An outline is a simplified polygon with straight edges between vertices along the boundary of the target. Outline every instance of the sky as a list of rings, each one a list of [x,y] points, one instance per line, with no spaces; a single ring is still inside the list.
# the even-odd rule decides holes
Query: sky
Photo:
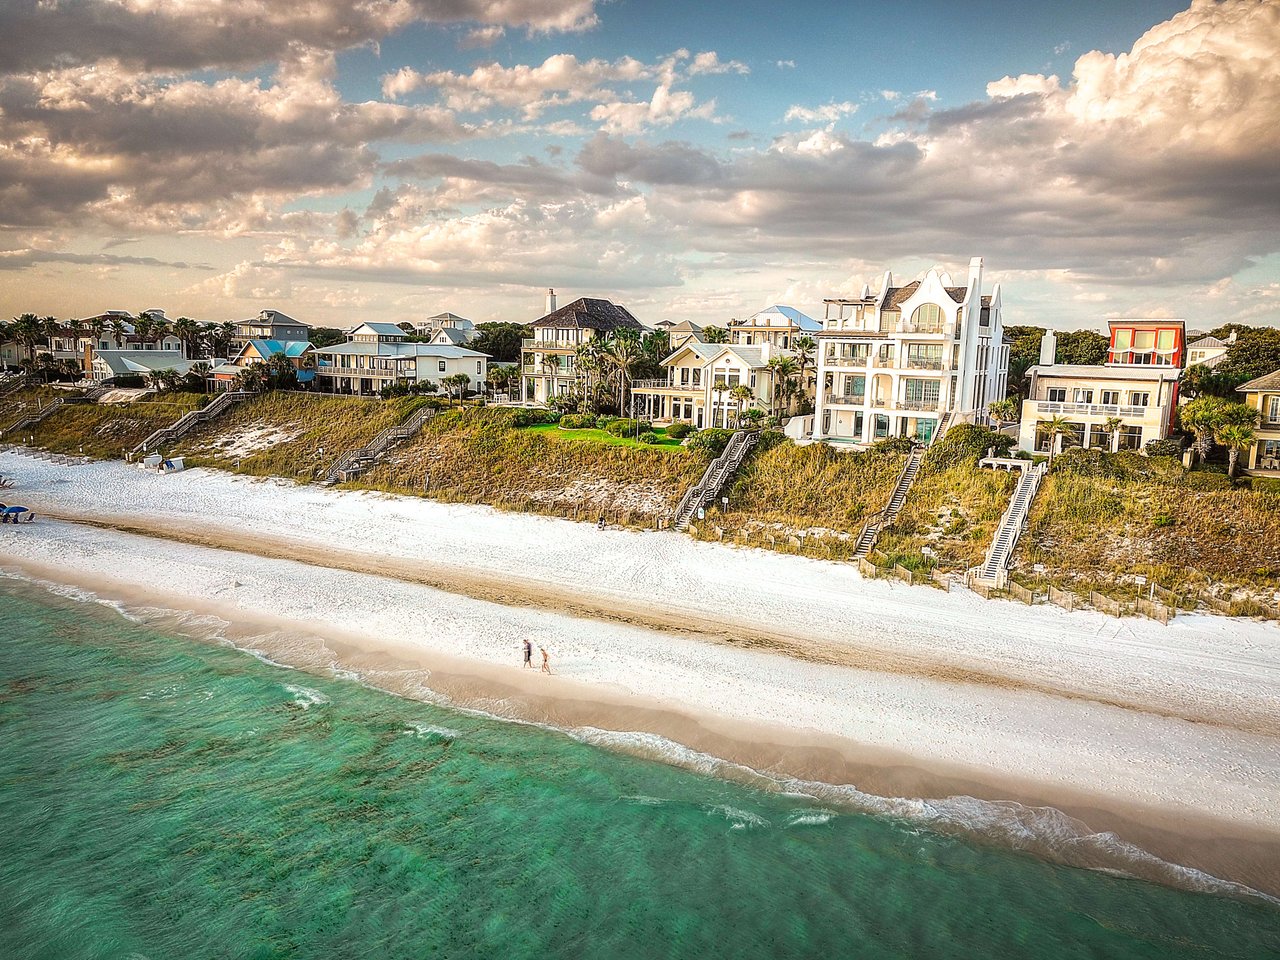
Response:
[[[876,289],[887,269],[902,283],[937,265],[961,277],[971,257],[983,256],[988,284],[1001,283],[1006,323],[1100,328],[1109,317],[1179,316],[1199,330],[1230,322],[1280,324],[1280,0],[1156,0],[815,2],[616,0],[8,0],[0,4],[0,315],[89,316],[107,310],[152,308],[206,320],[240,319],[272,307],[317,325],[413,320],[448,311],[482,322],[536,320],[551,286],[561,301],[592,295],[623,303],[648,324],[666,318],[718,324],[780,302],[822,317],[822,300]]]

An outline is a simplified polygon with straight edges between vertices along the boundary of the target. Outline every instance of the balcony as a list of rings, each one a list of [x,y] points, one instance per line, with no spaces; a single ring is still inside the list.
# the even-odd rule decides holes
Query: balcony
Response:
[[[828,355],[825,359],[825,365],[829,367],[854,367],[861,368],[867,366],[868,356],[866,355],[849,357],[843,356]]]
[[[577,341],[557,340],[540,340],[529,338],[522,338],[522,347],[523,351],[570,353],[575,352],[582,343]]]
[[[942,359],[920,358],[909,358],[906,365],[907,369],[918,370],[942,370],[947,369]]]
[[[897,403],[898,409],[916,412],[921,412],[936,413],[939,408],[939,400],[908,400]]]
[[[854,394],[840,393],[834,390],[826,391],[825,398],[826,404],[847,405],[856,405],[860,406],[864,404],[866,399],[865,393],[859,394]]]
[[[1129,406],[1105,404],[1095,404],[1031,400],[1038,415],[1063,415],[1070,414],[1094,416],[1111,416],[1135,418],[1141,419],[1148,416],[1148,410],[1158,412],[1158,407]]]
[[[687,384],[677,384],[665,379],[652,379],[650,380],[637,380],[632,383],[632,389],[636,391],[649,391],[668,390],[689,393],[702,393],[701,385],[692,386]]]

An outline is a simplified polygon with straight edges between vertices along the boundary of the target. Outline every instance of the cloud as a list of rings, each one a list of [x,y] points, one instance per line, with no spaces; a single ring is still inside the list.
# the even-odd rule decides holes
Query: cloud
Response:
[[[0,271],[15,271],[27,269],[38,264],[51,263],[63,263],[85,266],[137,266],[203,270],[214,270],[209,264],[162,260],[156,258],[99,253],[93,254],[81,254],[64,251],[24,248],[20,249],[0,251]]]
[[[636,132],[648,126],[665,126],[684,118],[715,119],[714,101],[698,102],[692,93],[676,87],[694,77],[732,73],[745,76],[749,69],[739,61],[721,61],[716,51],[691,52],[683,49],[649,64],[628,56],[611,61],[597,58],[582,60],[572,54],[555,54],[536,65],[504,66],[496,62],[477,66],[471,72],[439,71],[423,73],[407,66],[382,78],[383,96],[398,100],[420,90],[434,91],[443,106],[460,114],[478,114],[500,108],[519,112],[526,121],[536,120],[550,109],[581,103],[594,103],[589,116],[610,132]],[[621,87],[648,82],[656,84],[647,100],[623,94]]]
[[[784,115],[783,122],[798,120],[805,123],[833,123],[843,117],[851,115],[858,110],[858,105],[848,101],[838,102],[832,102],[816,107],[811,108],[798,105],[791,105]]]
[[[580,31],[598,24],[593,0],[310,0],[306,3],[284,3],[273,0],[221,0],[212,3],[181,0],[8,0],[0,6],[0,72],[17,72],[114,60],[132,69],[152,71],[185,71],[213,67],[249,67],[289,56],[299,48],[333,52],[379,40],[415,22],[442,24],[479,24],[478,29],[522,28],[532,33]]]
[[[775,61],[775,66],[780,69],[794,69],[796,66],[796,61],[789,59],[785,60],[779,60]]]

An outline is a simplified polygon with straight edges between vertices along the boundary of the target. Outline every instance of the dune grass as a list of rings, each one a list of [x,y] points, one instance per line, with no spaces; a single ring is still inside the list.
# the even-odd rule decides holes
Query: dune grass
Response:
[[[677,446],[608,443],[578,434],[599,431],[550,431],[533,427],[514,427],[512,411],[496,408],[474,408],[442,412],[425,426],[419,435],[399,448],[354,485],[400,493],[423,494],[442,501],[486,504],[500,508],[595,520],[600,514],[612,521],[649,526],[675,506],[686,488],[699,479],[708,461],[704,456]]]
[[[209,399],[205,394],[173,393],[160,395],[148,395],[134,402],[122,404],[75,404],[62,407],[33,429],[33,446],[64,454],[82,454],[99,459],[121,459],[139,443],[157,429],[167,426],[189,411],[200,407]]]
[[[0,430],[6,429],[21,417],[59,396],[66,396],[63,392],[45,385],[34,385],[21,388],[4,397],[0,397]],[[7,436],[5,440],[13,440]]]
[[[1179,593],[1215,584],[1222,595],[1238,589],[1270,601],[1280,586],[1280,493],[1264,482],[1234,484],[1223,474],[1186,470],[1175,458],[1145,458],[1130,452],[1071,451],[1057,458],[1036,499],[1028,527],[1017,552],[1015,571],[1030,577],[1033,564],[1045,565],[1044,579],[1081,591],[1092,589],[1109,596],[1134,596],[1133,575],[1141,575]]]
[[[729,509],[711,508],[694,534],[701,539],[735,540],[786,552],[804,552],[836,559],[851,559],[856,538],[868,516],[884,506],[906,458],[899,454],[872,452],[842,452],[820,443],[799,446],[774,434],[749,459],[728,491]]]
[[[309,480],[320,478],[342,453],[364,446],[382,430],[404,421],[414,410],[430,401],[416,396],[382,400],[357,397],[316,396],[298,392],[276,391],[249,399],[182,440],[174,452],[187,456],[189,465],[215,467],[253,475]]]
[[[585,441],[614,446],[652,449],[654,447],[680,448],[682,444],[680,440],[667,437],[665,427],[652,427],[653,432],[660,438],[658,444],[644,444],[630,436],[619,437],[599,429],[568,429],[555,424],[539,424],[522,428],[527,433],[542,434],[554,439]]]

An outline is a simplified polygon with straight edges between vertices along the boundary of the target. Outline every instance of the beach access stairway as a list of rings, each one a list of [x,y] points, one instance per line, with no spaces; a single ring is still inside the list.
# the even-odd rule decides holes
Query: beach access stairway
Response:
[[[48,403],[40,407],[36,411],[24,415],[0,432],[0,437],[32,428],[65,405],[67,401],[62,398],[54,398]]]
[[[156,430],[133,449],[132,454],[145,453],[156,448],[162,444],[172,443],[184,436],[198,425],[214,419],[254,394],[248,391],[229,390],[220,394],[212,401],[201,409],[187,412],[172,424]]]
[[[913,482],[920,468],[925,449],[917,445],[912,450],[896,482],[886,506],[871,517],[861,530],[855,549],[854,560],[866,558],[874,547],[879,534],[885,528],[891,524],[905,502]]]
[[[28,381],[28,377],[24,373],[16,376],[11,377],[0,380],[0,398],[3,398],[27,385]]]
[[[429,419],[436,415],[435,407],[425,406],[420,408],[401,424],[385,429],[364,447],[344,453],[328,470],[322,482],[326,486],[332,486],[340,482],[352,479],[372,467],[383,454],[393,446],[415,435]]]
[[[976,571],[976,578],[981,582],[999,588],[1003,587],[1007,579],[1007,569],[1018,541],[1025,528],[1032,503],[1046,470],[1044,462],[1024,468],[1012,495],[1008,506],[998,526],[984,563]]]
[[[700,480],[685,493],[672,516],[672,526],[678,530],[686,530],[698,510],[704,508],[716,498],[736,473],[759,440],[759,432],[755,430],[739,430],[732,435],[723,452],[709,464]]]

